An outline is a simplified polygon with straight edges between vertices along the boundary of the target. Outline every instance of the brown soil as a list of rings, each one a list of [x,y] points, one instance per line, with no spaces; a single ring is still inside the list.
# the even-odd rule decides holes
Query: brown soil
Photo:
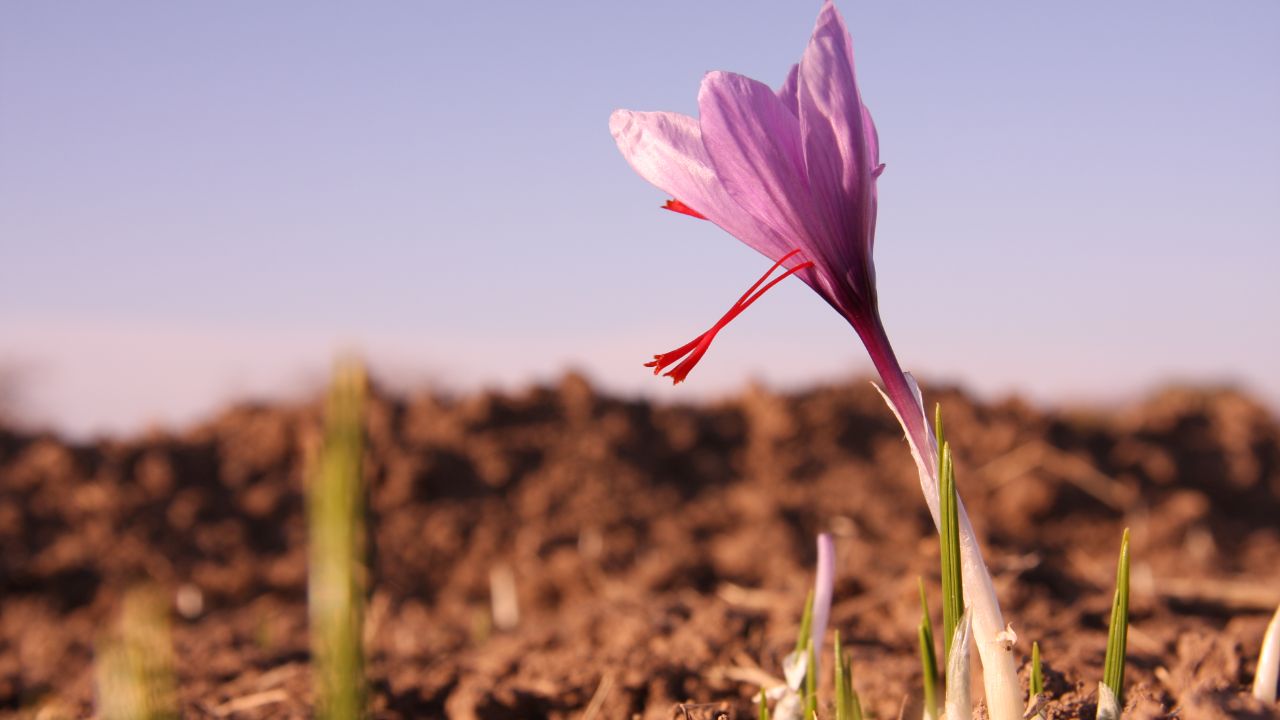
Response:
[[[740,718],[753,717],[751,670],[777,676],[812,577],[815,533],[828,529],[837,537],[838,579],[832,622],[853,649],[856,688],[875,717],[919,717],[916,577],[924,576],[937,600],[937,545],[900,430],[866,382],[783,396],[755,389],[732,401],[697,407],[665,407],[599,395],[572,375],[555,387],[457,398],[375,396],[369,417],[372,586],[366,635],[377,718],[578,718],[596,696],[599,718],[672,718],[676,702],[722,703]],[[1264,626],[1280,594],[1280,422],[1257,404],[1232,392],[1177,390],[1114,413],[1041,412],[1015,401],[982,405],[952,391],[939,394],[959,456],[961,491],[975,520],[1024,662],[1033,639],[1042,646],[1052,698],[1047,717],[1092,717],[1121,530],[1133,528],[1133,593],[1127,695],[1133,716],[1277,716],[1246,696]],[[187,616],[173,614],[179,688],[185,717],[308,717],[303,459],[318,430],[318,405],[298,407],[241,406],[187,432],[78,446],[49,435],[0,432],[0,717],[92,714],[94,645],[115,617],[123,590],[145,579],[185,596]],[[489,618],[493,574],[513,574],[521,613],[515,629],[495,630]]]

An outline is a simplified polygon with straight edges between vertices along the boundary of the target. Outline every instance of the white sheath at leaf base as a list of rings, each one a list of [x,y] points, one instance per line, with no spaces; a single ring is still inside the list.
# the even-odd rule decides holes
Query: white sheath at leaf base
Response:
[[[990,576],[981,554],[974,531],[963,503],[959,500],[958,509],[961,560],[964,594],[967,605],[972,609],[973,634],[982,664],[984,685],[990,720],[1021,720],[1023,711],[1022,697],[1012,650],[998,639],[1006,629]],[[910,432],[906,433],[910,449],[918,468],[921,487],[936,527],[940,526],[939,485],[936,464],[932,461],[937,455],[936,443],[918,384],[910,373],[904,374],[912,389],[929,445],[926,449],[919,447]],[[875,385],[905,431],[908,427],[885,392]]]
[[[1275,702],[1277,698],[1277,684],[1280,674],[1280,607],[1278,607],[1265,632],[1252,690],[1254,697],[1265,702]]]

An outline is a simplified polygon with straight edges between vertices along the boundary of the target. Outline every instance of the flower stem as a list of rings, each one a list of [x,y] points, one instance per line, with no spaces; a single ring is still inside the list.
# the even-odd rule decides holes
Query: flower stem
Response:
[[[876,310],[867,323],[855,323],[854,327],[861,339],[884,386],[884,391],[899,417],[909,438],[921,454],[930,475],[936,476],[936,468],[927,427],[915,390],[897,358],[878,313]],[[935,509],[934,518],[936,524],[938,517]]]
[[[989,716],[994,720],[1020,720],[1022,713],[1021,692],[1012,653],[1012,635],[1004,633],[1004,623],[989,572],[982,558],[976,536],[962,501],[957,497],[956,507],[959,526],[964,597],[969,601],[972,614],[973,634],[983,666]],[[919,471],[921,487],[936,527],[941,528],[937,447],[926,420],[923,404],[913,380],[901,368],[877,312],[851,323],[864,343],[884,385],[882,392],[904,429]]]

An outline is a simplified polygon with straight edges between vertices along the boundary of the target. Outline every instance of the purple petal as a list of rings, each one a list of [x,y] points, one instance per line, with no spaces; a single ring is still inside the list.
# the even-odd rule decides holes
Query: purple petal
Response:
[[[798,116],[798,102],[797,97],[799,64],[794,64],[788,74],[782,86],[777,93],[778,97],[792,114]]]
[[[862,109],[864,134],[868,144],[868,153],[869,163],[872,168],[872,176],[877,178],[884,167],[880,162],[878,132],[869,111],[864,104]]]
[[[704,216],[751,247],[775,261],[792,248],[769,227],[758,222],[741,208],[729,194],[716,174],[703,143],[699,126],[695,119],[678,113],[617,110],[610,117],[610,130],[622,154],[641,177]]]
[[[822,533],[817,537],[817,564],[811,632],[811,638],[815,654],[815,664],[814,673],[817,674],[820,661],[822,645],[830,614],[834,584],[835,564],[834,543],[830,534]]]
[[[835,239],[830,249],[841,266],[855,271],[850,279],[856,291],[865,298],[872,292],[871,247],[874,230],[876,200],[873,174],[878,166],[878,145],[873,124],[861,101],[855,80],[851,40],[840,14],[829,0],[820,11],[811,40],[799,65],[798,110],[807,177],[826,237]]]
[[[804,168],[798,120],[767,85],[743,76],[722,72],[712,72],[705,77],[698,97],[703,143],[724,188],[742,209],[803,250],[809,251],[810,221],[813,215]]]
[[[814,189],[819,192],[843,190],[843,195],[853,201],[866,189],[865,179],[874,167],[871,156],[871,149],[874,126],[861,101],[856,83],[851,39],[841,16],[832,3],[828,0],[820,12],[810,41],[801,60],[798,81],[798,108],[806,163],[812,179],[815,174],[824,181]]]

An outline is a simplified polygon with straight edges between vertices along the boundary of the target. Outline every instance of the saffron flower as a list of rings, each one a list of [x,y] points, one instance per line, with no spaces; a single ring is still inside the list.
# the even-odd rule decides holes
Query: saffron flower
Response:
[[[679,362],[667,375],[680,383],[702,356],[717,332],[780,279],[764,284],[774,269],[797,275],[866,336],[879,325],[872,253],[876,213],[876,179],[882,170],[875,130],[855,84],[851,44],[839,12],[829,3],[822,8],[811,43],[779,92],[753,79],[727,72],[712,72],[704,78],[698,98],[700,119],[670,112],[615,111],[609,126],[624,156],[641,176],[673,196],[666,209],[711,221],[776,263],[706,334],[676,350],[655,356],[655,373]]]
[[[872,258],[877,216],[877,180],[883,171],[876,129],[855,82],[852,43],[842,17],[829,0],[819,13],[810,42],[779,91],[739,74],[712,71],[703,78],[698,98],[699,118],[668,112],[614,111],[609,127],[623,155],[639,175],[671,196],[667,210],[712,222],[774,262],[774,266],[704,333],[674,350],[656,356],[646,365],[680,383],[703,357],[718,332],[777,283],[794,274],[849,322],[864,344],[883,383],[886,400],[904,428],[934,522],[939,523],[937,448],[918,387],[896,358],[880,317]],[[1010,639],[971,525],[962,504],[959,508],[963,583],[973,609],[973,632],[984,667],[990,715],[996,720],[1021,718],[1021,703]]]

